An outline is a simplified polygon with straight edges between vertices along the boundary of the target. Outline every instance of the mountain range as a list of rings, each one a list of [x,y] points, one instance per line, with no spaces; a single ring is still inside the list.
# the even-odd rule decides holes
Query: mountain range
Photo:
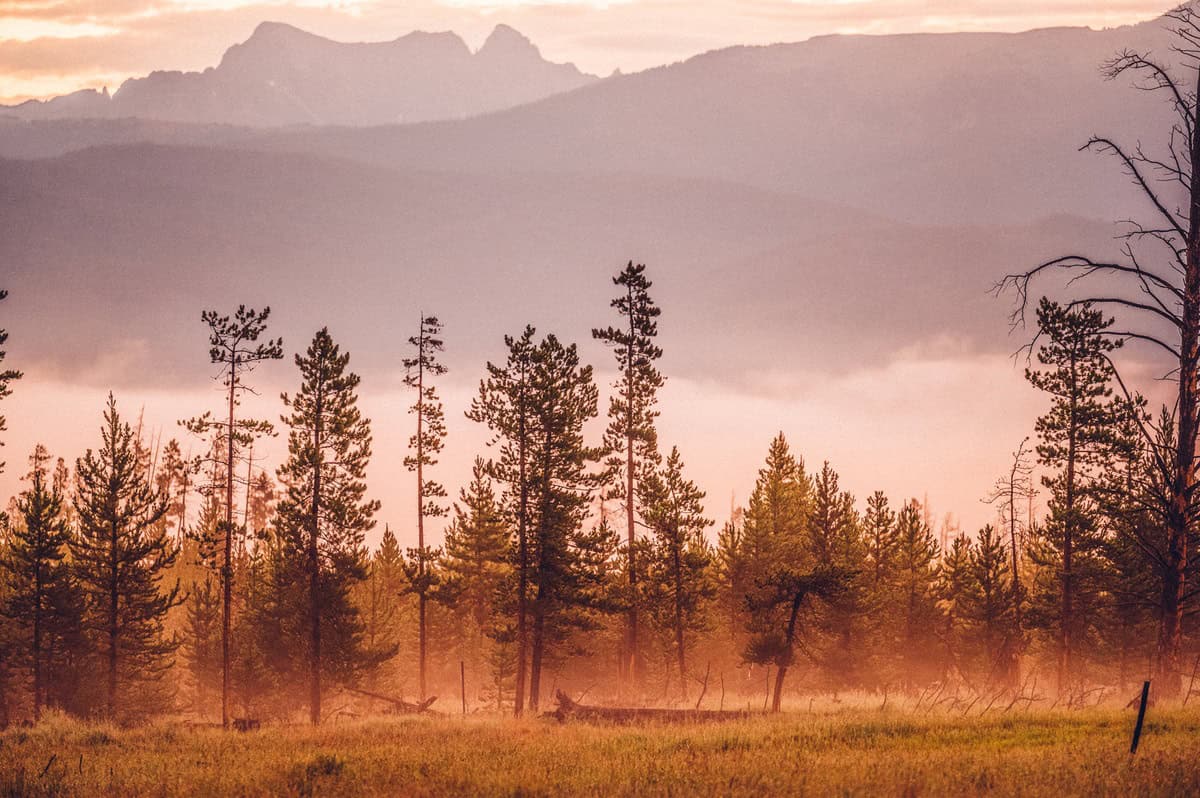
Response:
[[[11,293],[5,326],[63,375],[95,374],[98,362],[126,381],[195,377],[194,334],[175,323],[207,305],[271,303],[284,333],[297,341],[317,319],[344,332],[361,360],[394,366],[395,341],[373,334],[382,321],[435,306],[456,336],[453,356],[477,367],[503,334],[529,321],[580,340],[606,315],[608,277],[629,259],[648,262],[666,313],[662,326],[674,373],[738,381],[785,365],[820,371],[887,362],[895,353],[949,339],[963,351],[1010,352],[1006,302],[988,294],[1000,276],[1070,250],[1109,255],[1117,248],[1115,219],[1137,217],[1144,210],[1116,162],[1078,149],[1095,132],[1154,146],[1171,123],[1169,107],[1154,95],[1103,79],[1103,62],[1125,47],[1168,52],[1164,27],[1155,22],[1103,31],[1063,28],[1020,33],[821,37],[796,44],[729,48],[645,72],[596,80],[565,71],[563,92],[463,119],[364,126],[369,115],[346,95],[327,95],[325,125],[215,124],[216,111],[187,110],[204,124],[136,118],[0,119],[0,258]],[[219,66],[256,74],[297,74],[288,47],[260,47],[256,39],[314,43],[298,31],[267,25]],[[137,355],[117,364],[103,355],[121,340]],[[331,45],[363,59],[389,45]],[[433,49],[461,50],[467,62],[489,56],[416,37]],[[521,51],[515,32],[497,29],[508,53]],[[404,91],[435,98],[433,79]],[[57,331],[54,341],[34,334],[49,321]]]
[[[124,82],[116,92],[86,90],[44,101],[32,101],[0,109],[0,113],[28,120],[76,118],[135,118],[177,122],[262,126],[306,124],[373,125],[461,118],[519,105],[589,84],[597,79],[569,65],[547,62],[527,38],[509,26],[498,25],[474,54],[457,34],[414,32],[385,43],[338,43],[282,23],[263,22],[245,42],[229,47],[218,66],[199,72],[160,71]]]

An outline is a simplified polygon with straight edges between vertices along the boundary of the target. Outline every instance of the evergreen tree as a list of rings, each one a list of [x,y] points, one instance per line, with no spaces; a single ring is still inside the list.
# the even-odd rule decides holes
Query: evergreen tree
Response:
[[[203,582],[193,583],[186,601],[187,615],[187,631],[183,648],[186,662],[195,690],[197,710],[203,715],[208,696],[221,689],[223,667],[221,637],[222,598],[210,575],[206,575]]]
[[[0,371],[0,401],[9,396],[12,392],[11,383],[21,378],[21,372],[9,369]],[[0,327],[0,346],[3,347],[8,338],[8,332]],[[0,414],[0,433],[6,432],[6,418]],[[2,364],[6,356],[6,351],[0,347],[0,363]],[[7,297],[7,290],[0,290],[0,302]],[[5,463],[0,460],[0,474],[4,469]],[[1,447],[4,441],[0,440]]]
[[[852,686],[859,681],[863,663],[866,657],[863,614],[868,601],[870,580],[863,567],[866,551],[853,496],[839,488],[839,476],[827,461],[812,480],[810,510],[807,518],[806,535],[813,562],[819,567],[836,569],[846,576],[846,589],[837,591],[830,599],[820,601],[822,630],[834,637],[832,650],[824,662],[837,684]]]
[[[251,389],[242,380],[262,361],[283,359],[282,338],[258,342],[266,330],[270,309],[254,310],[241,305],[232,317],[210,310],[202,312],[201,319],[209,327],[210,361],[221,368],[220,378],[225,389],[227,412],[219,419],[210,412],[184,422],[189,431],[201,436],[213,435],[214,442],[221,442],[222,450],[218,457],[214,451],[214,462],[220,462],[224,469],[220,481],[210,485],[210,489],[224,491],[224,518],[216,533],[221,547],[220,574],[222,592],[221,657],[222,669],[221,708],[222,726],[229,725],[231,645],[235,527],[233,502],[236,465],[243,449],[252,445],[257,436],[273,434],[273,427],[268,421],[237,418],[240,395]]]
[[[516,544],[514,548],[516,639],[516,666],[514,678],[514,714],[520,718],[524,710],[529,657],[529,620],[531,576],[533,561],[530,537],[533,507],[531,500],[533,434],[535,423],[531,382],[536,346],[534,342],[535,329],[527,325],[519,337],[504,336],[508,355],[503,367],[487,362],[488,376],[483,380],[467,414],[470,419],[486,425],[494,435],[487,445],[498,448],[497,457],[488,462],[489,475],[505,485],[504,503],[509,520],[516,533]]]
[[[1012,581],[1010,557],[1002,535],[990,524],[979,531],[977,543],[971,550],[972,587],[965,610],[965,615],[972,628],[969,644],[971,650],[982,658],[983,670],[989,683],[1003,675],[1003,669],[1011,658],[1010,652],[1018,644],[1014,608],[1011,601]]]
[[[452,603],[459,622],[459,630],[474,666],[482,666],[485,654],[484,643],[493,625],[500,592],[506,583],[511,564],[511,545],[508,529],[483,459],[476,458],[470,484],[461,491],[459,503],[454,506],[455,519],[446,532],[443,566],[446,582],[446,594]]]
[[[625,661],[632,681],[636,682],[639,664],[637,585],[639,576],[636,555],[636,517],[639,504],[638,475],[650,464],[656,464],[659,459],[655,427],[657,392],[664,383],[664,378],[654,365],[663,352],[654,342],[657,335],[657,318],[662,314],[648,294],[653,283],[645,276],[645,265],[631,262],[612,281],[622,291],[610,304],[625,319],[621,326],[592,330],[592,336],[613,348],[620,376],[614,386],[616,392],[611,399],[608,413],[609,421],[604,438],[605,451],[609,454],[608,464],[617,483],[610,496],[624,501],[626,513],[630,598]]]
[[[708,626],[709,603],[716,592],[711,573],[713,553],[703,534],[713,522],[704,516],[703,503],[705,493],[683,474],[683,462],[677,447],[671,451],[663,467],[650,472],[642,479],[643,499],[643,517],[653,536],[649,546],[646,572],[651,613],[657,627],[668,632],[674,648],[682,700],[687,698],[687,653],[694,644],[696,635]]]
[[[935,588],[938,608],[942,614],[942,627],[940,635],[946,656],[946,665],[955,667],[961,674],[968,670],[967,663],[962,661],[969,650],[968,636],[971,623],[969,619],[969,605],[975,592],[974,547],[966,535],[959,535],[953,539],[937,566]]]
[[[531,710],[538,709],[543,664],[548,653],[570,625],[575,609],[587,598],[587,573],[582,570],[577,547],[595,479],[586,469],[597,453],[583,444],[583,425],[596,415],[598,395],[590,366],[581,366],[575,345],[564,346],[551,334],[537,345],[532,360],[529,396],[533,419],[529,464],[530,504],[533,514],[530,539],[533,589],[529,695]]]
[[[277,474],[286,491],[277,508],[277,524],[291,564],[308,585],[302,604],[309,626],[306,634],[310,721],[317,725],[321,719],[321,693],[323,676],[345,681],[372,660],[362,649],[362,625],[348,597],[351,586],[366,577],[364,535],[373,525],[379,502],[366,499],[365,471],[371,454],[370,424],[357,407],[359,376],[347,370],[350,354],[341,352],[325,327],[318,331],[305,354],[294,357],[303,382],[296,394],[281,397],[289,413],[281,418],[289,430],[289,457]]]
[[[902,617],[899,627],[903,680],[906,688],[911,690],[929,675],[929,652],[935,637],[935,626],[938,615],[934,590],[934,581],[939,553],[937,542],[927,522],[923,519],[920,504],[913,499],[898,512],[896,524],[898,544],[897,588]]]
[[[1041,541],[1042,586],[1055,592],[1058,606],[1052,610],[1045,606],[1039,615],[1056,634],[1058,657],[1058,689],[1065,693],[1072,678],[1076,645],[1090,635],[1093,613],[1088,611],[1100,588],[1096,580],[1101,536],[1092,487],[1106,459],[1119,409],[1110,386],[1115,374],[1109,356],[1121,343],[1105,336],[1112,320],[1105,320],[1102,312],[1087,305],[1067,309],[1043,297],[1037,312],[1039,329],[1049,341],[1039,348],[1038,360],[1047,370],[1025,370],[1030,384],[1052,396],[1051,409],[1037,420],[1039,462],[1055,472],[1042,478],[1045,486],[1051,490],[1050,511]]]
[[[51,477],[48,467],[49,453],[38,443],[29,459],[31,468],[27,478],[31,486],[16,499],[18,524],[13,524],[5,556],[0,561],[0,572],[7,575],[7,597],[2,613],[11,619],[30,670],[34,721],[40,720],[42,709],[47,703],[48,685],[54,683],[54,666],[70,654],[69,647],[78,646],[78,600],[66,559],[71,532],[66,519],[64,485]]]
[[[104,713],[111,717],[138,709],[137,701],[153,702],[153,690],[171,665],[170,659],[178,644],[164,636],[164,620],[170,609],[181,602],[178,583],[164,590],[160,582],[177,555],[158,523],[168,511],[169,501],[152,485],[138,462],[133,428],[121,421],[115,401],[110,393],[102,430],[102,445],[98,453],[89,449],[77,463],[74,505],[79,524],[78,534],[70,541],[74,569],[88,604],[84,622],[103,658],[106,680]]]
[[[435,553],[425,545],[425,518],[445,516],[447,509],[437,501],[447,495],[444,487],[437,482],[425,478],[426,469],[437,464],[437,455],[441,451],[446,433],[443,409],[432,380],[446,372],[446,368],[436,358],[443,349],[443,343],[439,336],[443,327],[436,317],[421,315],[418,335],[409,338],[409,342],[415,349],[415,356],[403,361],[406,370],[405,385],[415,390],[418,397],[409,412],[416,416],[416,431],[409,441],[410,455],[405,458],[405,466],[416,473],[418,547],[412,552],[413,586],[418,599],[419,671],[419,698],[424,701],[426,694],[428,633],[427,622],[427,607],[436,579],[429,579]]]

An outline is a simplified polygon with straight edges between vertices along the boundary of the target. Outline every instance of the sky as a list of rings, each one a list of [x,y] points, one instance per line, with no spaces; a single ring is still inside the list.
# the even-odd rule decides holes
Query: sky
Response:
[[[0,104],[54,95],[82,88],[117,88],[124,79],[159,69],[197,70],[217,64],[226,47],[246,39],[261,20],[283,21],[339,41],[388,41],[412,30],[453,30],[476,48],[497,23],[510,24],[531,38],[551,60],[572,62],[586,71],[605,76],[616,69],[628,72],[672,62],[722,46],[797,41],[821,34],[923,32],[966,30],[1013,31],[1061,25],[1107,27],[1149,20],[1167,10],[1168,0],[803,0],[0,0]]]

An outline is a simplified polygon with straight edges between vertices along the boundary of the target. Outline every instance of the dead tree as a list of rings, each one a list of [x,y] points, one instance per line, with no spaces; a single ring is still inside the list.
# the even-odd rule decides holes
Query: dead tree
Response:
[[[1200,134],[1200,15],[1191,1],[1166,15],[1175,38],[1176,66],[1133,51],[1124,51],[1105,64],[1108,79],[1131,75],[1138,89],[1162,94],[1176,113],[1163,153],[1147,152],[1139,142],[1130,149],[1107,137],[1093,136],[1081,149],[1113,155],[1153,210],[1150,222],[1129,221],[1122,247],[1123,256],[1110,262],[1076,254],[1051,259],[1026,272],[1006,277],[997,288],[1014,290],[1018,301],[1012,319],[1017,326],[1023,322],[1035,280],[1056,272],[1065,272],[1078,292],[1067,307],[1089,304],[1121,311],[1122,323],[1104,334],[1124,341],[1137,341],[1168,357],[1171,365],[1168,374],[1176,383],[1175,403],[1158,422],[1140,416],[1135,421],[1160,493],[1137,509],[1166,531],[1162,545],[1145,539],[1136,540],[1161,578],[1161,590],[1156,683],[1167,696],[1181,691],[1180,655],[1188,562],[1188,535],[1195,521],[1197,481],[1197,434],[1200,424]],[[1117,369],[1117,383],[1131,402],[1135,398]]]
[[[1013,452],[1011,465],[1006,473],[997,479],[990,494],[984,499],[985,503],[998,505],[1001,517],[1009,530],[1012,573],[1012,602],[1015,624],[1014,639],[1007,642],[1004,648],[1009,681],[1014,682],[1019,679],[1020,657],[1023,646],[1023,606],[1024,600],[1019,568],[1022,532],[1018,518],[1018,501],[1031,502],[1036,493],[1032,479],[1033,465],[1028,461],[1033,451],[1027,447],[1029,440],[1028,436],[1020,442],[1017,450]],[[1030,531],[1027,526],[1024,535]]]
[[[590,706],[575,702],[560,690],[556,692],[557,710],[545,714],[562,722],[570,720],[618,724],[641,723],[678,723],[717,722],[742,719],[752,716],[750,711],[733,711],[636,707],[632,708]]]

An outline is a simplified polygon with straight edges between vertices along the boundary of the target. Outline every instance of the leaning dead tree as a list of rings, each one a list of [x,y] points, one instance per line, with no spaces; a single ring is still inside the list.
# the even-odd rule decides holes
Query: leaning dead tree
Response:
[[[422,714],[428,712],[433,703],[437,701],[437,696],[432,696],[415,703],[383,694],[354,687],[345,687],[347,691],[365,696],[389,705],[393,714]]]
[[[1142,502],[1139,510],[1164,531],[1160,546],[1137,541],[1159,574],[1161,586],[1156,685],[1166,696],[1179,693],[1181,686],[1180,658],[1188,563],[1188,537],[1196,522],[1197,434],[1200,423],[1200,136],[1200,13],[1192,1],[1166,15],[1174,38],[1175,64],[1133,51],[1123,52],[1104,65],[1107,78],[1131,77],[1138,89],[1161,94],[1176,113],[1163,153],[1149,152],[1138,142],[1130,148],[1106,137],[1094,136],[1081,148],[1113,156],[1148,203],[1151,221],[1130,221],[1123,237],[1122,258],[1107,262],[1080,255],[1066,255],[1046,262],[1026,272],[1006,277],[997,288],[1016,291],[1015,325],[1023,322],[1035,280],[1053,273],[1066,273],[1076,293],[1068,307],[1090,304],[1120,312],[1121,323],[1103,334],[1147,345],[1170,358],[1169,376],[1176,384],[1174,404],[1156,420],[1140,416],[1136,421],[1156,490],[1155,500]],[[1117,383],[1131,401],[1135,399],[1117,369]]]
[[[560,690],[556,692],[557,710],[546,714],[562,722],[570,720],[592,722],[622,724],[637,723],[693,723],[716,722],[743,719],[750,716],[750,712],[742,711],[654,708],[633,708],[607,707],[584,705],[573,700]]]

